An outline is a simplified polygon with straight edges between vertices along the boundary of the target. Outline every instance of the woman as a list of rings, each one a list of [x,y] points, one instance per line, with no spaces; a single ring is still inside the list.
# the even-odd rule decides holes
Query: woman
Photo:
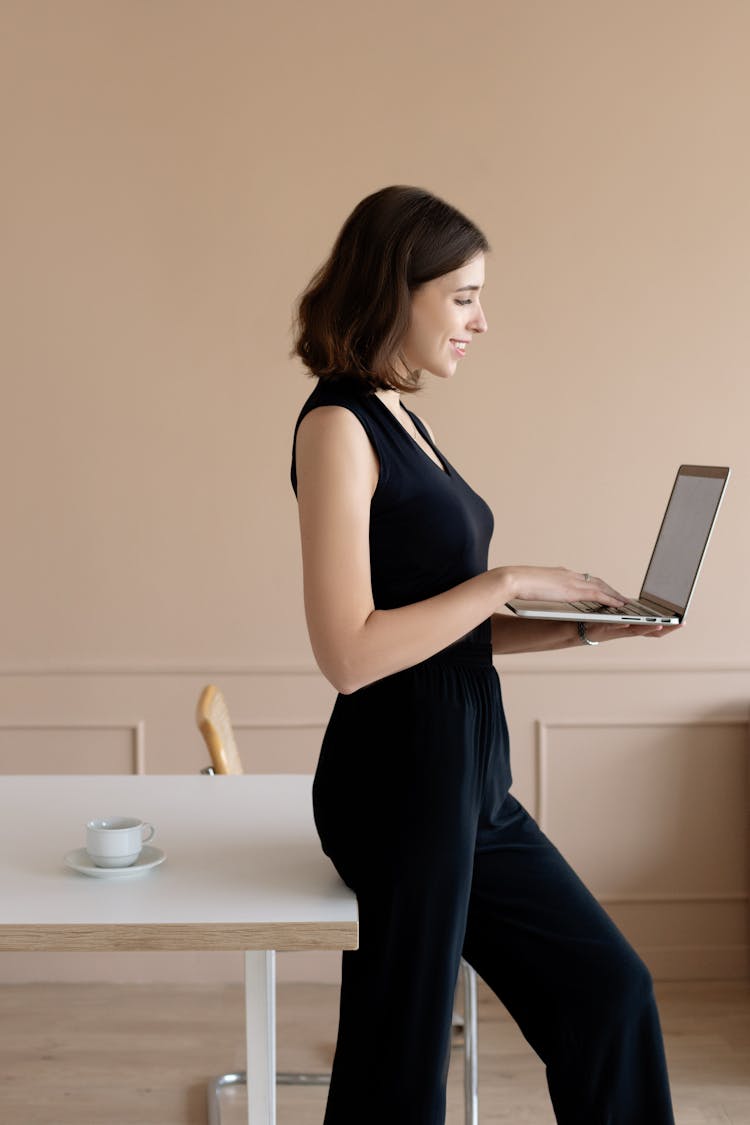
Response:
[[[348,217],[330,256],[300,300],[296,351],[318,382],[298,417],[291,476],[299,501],[306,615],[313,651],[321,670],[339,692],[321,750],[314,786],[314,813],[324,849],[359,900],[360,949],[344,954],[339,1031],[325,1125],[437,1125],[444,1121],[452,1004],[460,957],[464,956],[502,1001],[544,1062],[557,1121],[566,1125],[667,1125],[673,1121],[660,1027],[649,972],[615,926],[513,795],[506,724],[492,654],[551,649],[660,632],[652,627],[596,624],[580,631],[574,623],[523,620],[498,612],[512,598],[624,602],[617,592],[598,578],[559,568],[508,566],[487,569],[493,514],[439,450],[428,426],[400,400],[420,386],[423,372],[449,379],[487,324],[480,304],[487,239],[473,224],[447,203],[417,188],[391,186],[364,199]]]

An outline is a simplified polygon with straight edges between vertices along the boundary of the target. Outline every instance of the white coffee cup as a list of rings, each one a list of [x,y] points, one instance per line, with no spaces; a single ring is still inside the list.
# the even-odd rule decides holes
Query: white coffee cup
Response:
[[[133,817],[110,817],[90,820],[86,826],[86,851],[96,866],[108,868],[130,866],[138,859],[143,845],[154,837],[155,830],[153,826]]]

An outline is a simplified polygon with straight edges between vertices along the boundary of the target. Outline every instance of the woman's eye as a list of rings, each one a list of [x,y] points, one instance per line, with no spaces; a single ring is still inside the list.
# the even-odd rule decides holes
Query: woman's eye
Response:
[[[456,304],[461,306],[468,305],[472,304],[472,299],[456,299]]]

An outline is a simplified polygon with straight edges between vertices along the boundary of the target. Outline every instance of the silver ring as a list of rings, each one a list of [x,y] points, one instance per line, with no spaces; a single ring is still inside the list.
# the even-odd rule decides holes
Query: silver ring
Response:
[[[583,577],[585,582],[589,582],[591,579],[591,575],[588,573],[584,573]]]
[[[578,625],[578,635],[583,643],[590,646],[598,646],[600,642],[590,640],[587,635],[585,622],[579,620]]]

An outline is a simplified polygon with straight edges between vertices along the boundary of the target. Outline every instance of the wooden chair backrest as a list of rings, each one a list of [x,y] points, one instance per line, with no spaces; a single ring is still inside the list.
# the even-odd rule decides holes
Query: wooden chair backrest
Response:
[[[208,684],[203,690],[197,704],[196,719],[209,751],[213,768],[216,774],[244,774],[242,762],[238,751],[228,710],[223,694],[215,685]]]

